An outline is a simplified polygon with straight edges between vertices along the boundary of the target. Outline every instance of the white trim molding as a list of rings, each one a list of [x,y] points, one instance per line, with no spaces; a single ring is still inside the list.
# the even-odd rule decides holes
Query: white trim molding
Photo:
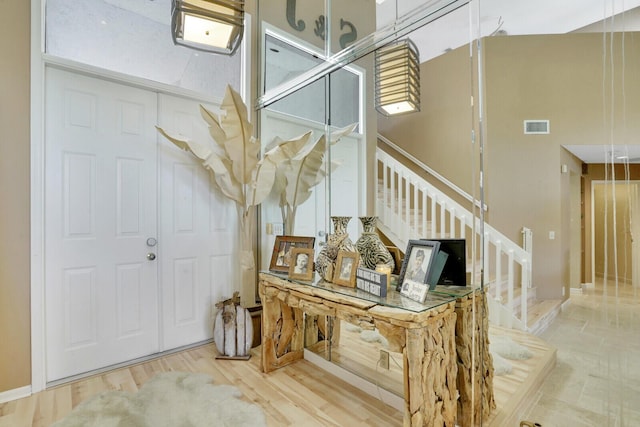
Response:
[[[30,396],[32,394],[31,386],[26,386],[6,391],[0,393],[0,404],[11,401]]]

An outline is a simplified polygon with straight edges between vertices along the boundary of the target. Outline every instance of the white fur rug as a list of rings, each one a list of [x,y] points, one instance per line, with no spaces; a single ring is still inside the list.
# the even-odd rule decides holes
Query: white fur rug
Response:
[[[358,332],[360,335],[360,339],[366,342],[372,343],[375,342],[379,342],[384,348],[388,348],[388,340],[384,337],[376,330],[363,330],[361,327],[348,323],[345,324],[345,329],[350,332]]]
[[[228,385],[213,385],[211,377],[205,374],[178,372],[170,372],[157,375],[146,383],[136,394],[123,391],[110,391],[99,394],[81,403],[64,419],[55,423],[51,427],[200,427],[208,426],[241,427],[266,426],[266,420],[261,408],[253,404],[240,400],[242,394],[236,387]]]
[[[489,337],[491,351],[499,354],[506,359],[519,360],[523,360],[531,358],[533,354],[528,348],[514,341],[511,337],[495,335],[491,334]]]
[[[533,353],[526,347],[514,341],[511,337],[491,334],[489,335],[490,351],[493,359],[494,375],[507,375],[512,373],[513,367],[508,359],[515,360],[523,360],[528,359],[533,356]]]
[[[513,367],[511,363],[499,354],[495,352],[491,351],[492,360],[493,360],[494,375],[498,376],[505,375],[512,373]]]

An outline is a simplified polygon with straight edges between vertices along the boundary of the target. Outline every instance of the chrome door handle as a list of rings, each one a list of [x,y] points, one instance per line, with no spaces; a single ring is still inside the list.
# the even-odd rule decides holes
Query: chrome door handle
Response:
[[[151,261],[155,260],[156,258],[156,257],[155,253],[151,253],[151,252],[147,254],[147,259]]]

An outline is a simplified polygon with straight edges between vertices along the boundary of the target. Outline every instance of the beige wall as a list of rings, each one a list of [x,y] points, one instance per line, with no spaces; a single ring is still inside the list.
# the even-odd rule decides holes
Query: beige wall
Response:
[[[493,37],[485,40],[485,56],[487,145],[486,178],[487,202],[491,210],[491,223],[512,239],[519,241],[519,229],[525,225],[534,231],[534,283],[541,298],[560,298],[562,288],[568,287],[570,242],[569,207],[570,174],[561,174],[561,165],[567,163],[570,173],[581,173],[581,165],[560,146],[567,144],[617,144],[638,142],[632,138],[640,132],[640,79],[634,78],[640,70],[640,33],[627,33],[625,37],[625,69],[621,57],[620,36],[616,37],[614,44],[614,103],[608,92],[612,81],[608,69],[603,78],[603,34],[584,34],[508,37]],[[549,119],[551,133],[547,135],[523,135],[524,119]],[[555,232],[555,241],[548,238],[551,231]],[[625,76],[624,97],[622,91],[623,71]],[[610,122],[612,108],[614,120]]]
[[[30,326],[30,125],[29,83],[30,79],[30,2],[23,0],[9,0],[3,2],[0,23],[4,36],[0,38],[0,51],[3,55],[0,70],[0,187],[0,335],[3,343],[0,347],[0,392],[31,385]]]
[[[472,73],[469,58],[469,47],[465,46],[421,65],[421,112],[393,117],[378,116],[378,132],[471,195],[473,189],[474,181],[472,173],[472,162],[477,162],[477,155],[473,150],[471,141],[472,115],[470,101]]]

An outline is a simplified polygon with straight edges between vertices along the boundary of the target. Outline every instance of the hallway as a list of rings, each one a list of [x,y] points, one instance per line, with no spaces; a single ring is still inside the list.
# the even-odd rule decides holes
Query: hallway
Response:
[[[637,405],[640,400],[640,290],[628,284],[609,282],[604,287],[601,280],[595,287],[571,296],[570,303],[540,337],[558,349],[556,366],[533,398],[535,402],[523,419],[537,422],[546,427],[569,425],[573,427],[594,426],[640,426],[640,411]]]

